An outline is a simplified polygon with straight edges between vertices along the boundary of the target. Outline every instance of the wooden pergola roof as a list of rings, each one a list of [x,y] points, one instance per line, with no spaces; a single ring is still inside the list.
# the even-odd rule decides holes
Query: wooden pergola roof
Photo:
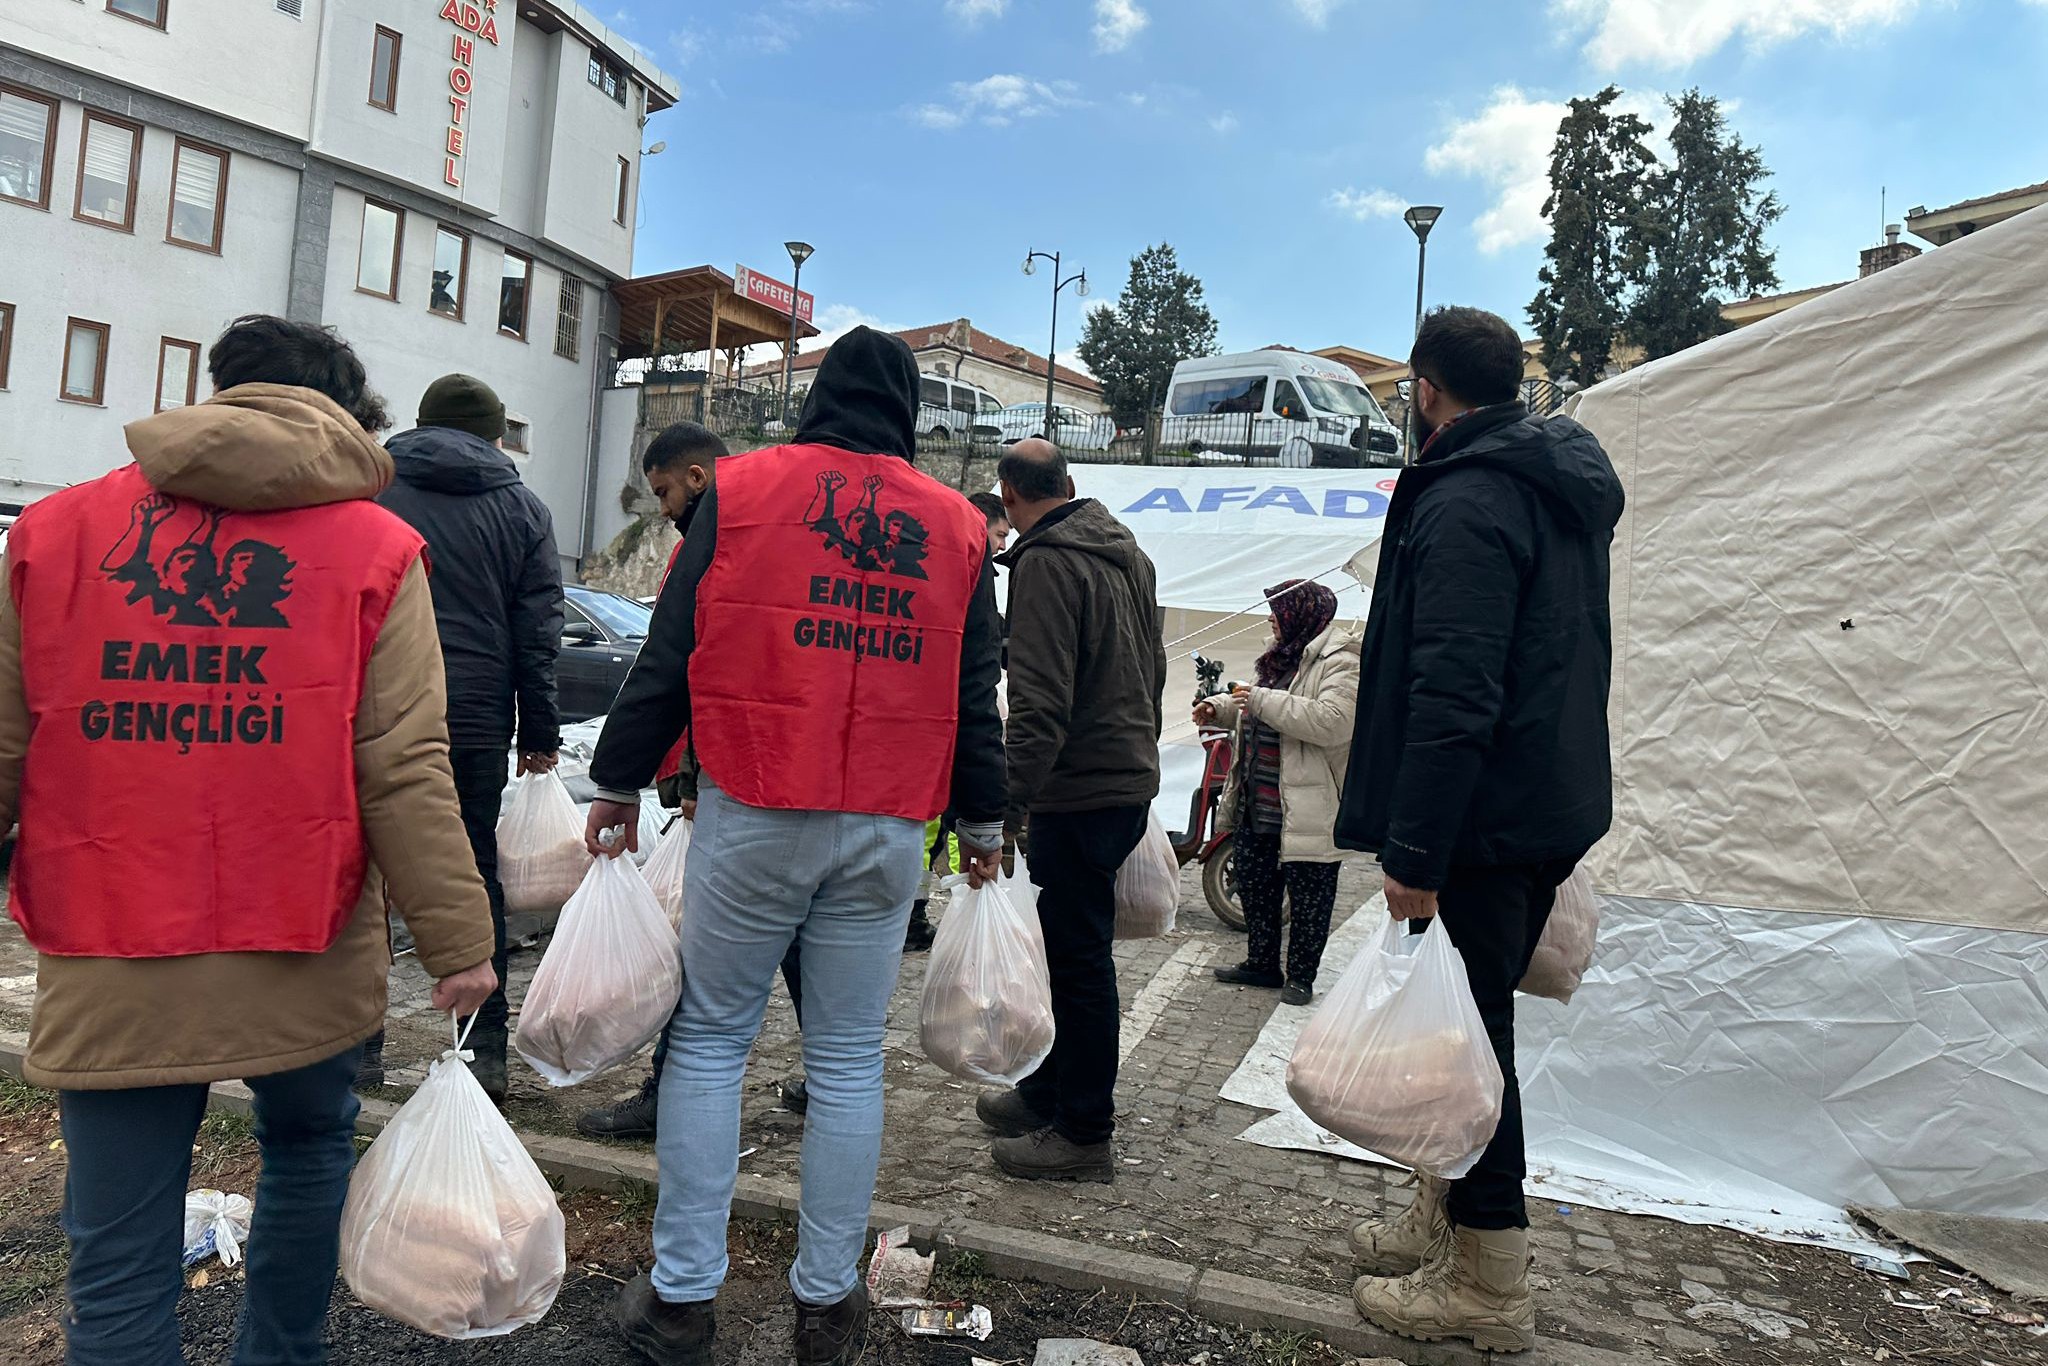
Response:
[[[611,288],[620,309],[621,360],[677,351],[715,351],[765,343],[788,344],[790,316],[735,293],[733,277],[709,265],[620,281]],[[798,321],[796,334],[799,340],[820,335],[814,324]]]

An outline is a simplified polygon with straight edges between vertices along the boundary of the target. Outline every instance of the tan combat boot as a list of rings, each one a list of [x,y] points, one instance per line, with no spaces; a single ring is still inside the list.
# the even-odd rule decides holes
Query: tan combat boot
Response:
[[[1481,1349],[1497,1352],[1523,1352],[1535,1345],[1535,1320],[1528,1286],[1529,1238],[1527,1229],[1485,1230],[1455,1227],[1451,1236],[1420,1271],[1398,1279],[1363,1277],[1354,1285],[1354,1301],[1363,1315],[1377,1326],[1410,1339],[1436,1341],[1451,1337],[1468,1339]]]
[[[1393,1218],[1363,1221],[1353,1228],[1348,1238],[1359,1272],[1371,1276],[1400,1276],[1419,1269],[1434,1247],[1449,1236],[1450,1228],[1445,1208],[1449,1185],[1441,1179],[1418,1173],[1418,1186],[1409,1206]]]

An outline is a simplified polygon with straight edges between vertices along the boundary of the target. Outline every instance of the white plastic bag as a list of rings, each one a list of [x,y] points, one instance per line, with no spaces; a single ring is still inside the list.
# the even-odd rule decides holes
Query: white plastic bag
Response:
[[[690,823],[678,816],[666,835],[662,836],[643,869],[645,879],[668,918],[671,925],[679,934],[684,909],[684,875],[690,840]]]
[[[450,1049],[431,1065],[427,1079],[400,1109],[356,1165],[342,1217],[340,1269],[357,1298],[371,1309],[438,1337],[460,1339],[498,1336],[543,1318],[556,1297],[565,1273],[565,1225],[552,1188],[464,1063],[471,1055]]]
[[[638,849],[630,855],[635,865],[645,868],[658,846],[666,820],[660,804],[643,798],[638,809]]]
[[[1155,813],[1148,814],[1147,831],[1118,873],[1115,891],[1116,918],[1113,938],[1122,940],[1158,937],[1171,933],[1175,927],[1179,888],[1179,863],[1165,828]]]
[[[961,885],[939,925],[928,964],[920,1015],[921,1044],[928,1058],[952,1075],[992,1085],[1013,1085],[1036,1070],[1051,1051],[1054,1035],[1049,976],[1043,936],[1020,858],[1016,875],[974,890]]]
[[[519,777],[498,825],[499,874],[508,913],[550,915],[560,910],[577,889],[592,861],[584,842],[584,827],[570,794],[559,776],[552,772]]]
[[[630,1059],[671,1020],[681,994],[682,972],[678,936],[639,870],[623,857],[597,859],[564,910],[522,1002],[515,1049],[554,1087],[576,1085]]]
[[[1376,903],[1358,912],[1382,917],[1382,928],[1360,952],[1301,1034],[1287,1070],[1287,1090],[1304,1112],[1319,1125],[1376,1154],[1435,1176],[1456,1180],[1469,1172],[1492,1137],[1501,1113],[1504,1079],[1472,997],[1463,962],[1439,920],[1432,920],[1424,934],[1412,937]]]
[[[242,1247],[247,1238],[253,1212],[252,1204],[246,1197],[209,1188],[189,1191],[184,1205],[182,1265],[190,1268],[215,1253],[224,1267],[234,1267],[242,1259]]]
[[[1549,917],[1518,991],[1567,1003],[1578,988],[1592,960],[1599,924],[1599,908],[1583,864],[1578,866],[1559,888]]]

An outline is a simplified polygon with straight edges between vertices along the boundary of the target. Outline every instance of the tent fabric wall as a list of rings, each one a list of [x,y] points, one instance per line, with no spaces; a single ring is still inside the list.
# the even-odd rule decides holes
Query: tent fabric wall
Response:
[[[2048,385],[2048,211],[2035,210],[1746,329],[1623,375],[1580,396],[1575,413],[1605,444],[1630,494],[1614,552],[1616,824],[1593,864],[1601,888],[1643,898],[2048,931],[2048,467],[2038,408]]]

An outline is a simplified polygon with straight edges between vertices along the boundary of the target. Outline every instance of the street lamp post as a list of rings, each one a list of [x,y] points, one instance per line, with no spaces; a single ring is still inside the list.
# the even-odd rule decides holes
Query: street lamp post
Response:
[[[798,299],[802,266],[815,250],[809,243],[792,240],[784,244],[794,264],[790,310],[790,327],[783,372],[783,394],[784,398],[783,421],[786,428],[793,419],[791,412],[793,358],[797,343],[798,315]]]
[[[1077,297],[1086,297],[1090,291],[1085,268],[1068,277],[1061,277],[1061,258],[1059,252],[1047,253],[1034,250],[1028,253],[1021,270],[1028,276],[1035,274],[1037,260],[1041,258],[1052,262],[1052,317],[1047,359],[1047,384],[1043,435],[1049,440],[1055,439],[1055,360],[1059,294],[1070,284],[1077,284]]]
[[[1418,239],[1418,275],[1416,317],[1416,331],[1418,335],[1423,315],[1424,301],[1424,282],[1426,267],[1426,239],[1443,211],[1440,206],[1413,206],[1406,211],[1404,219]]]

